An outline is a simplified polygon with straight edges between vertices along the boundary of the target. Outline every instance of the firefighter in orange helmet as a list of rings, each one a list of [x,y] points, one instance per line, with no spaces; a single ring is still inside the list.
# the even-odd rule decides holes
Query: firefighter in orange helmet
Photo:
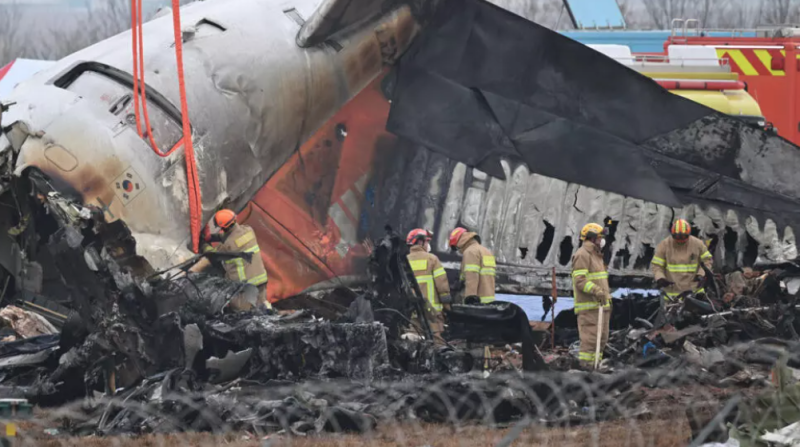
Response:
[[[481,245],[480,237],[475,233],[460,227],[455,229],[450,233],[449,242],[451,249],[459,251],[463,255],[459,280],[463,283],[465,302],[470,303],[478,300],[482,303],[490,303],[495,301],[495,288],[496,266],[495,257],[490,250]]]
[[[686,291],[692,291],[696,293],[705,293],[704,289],[700,288],[698,283],[703,281],[705,274],[700,264],[702,262],[710,269],[713,262],[712,256],[703,241],[691,235],[691,227],[688,221],[678,218],[673,224],[671,230],[671,236],[662,241],[657,247],[651,262],[651,267],[657,287],[665,291],[668,299],[674,298]]]
[[[236,310],[245,311],[249,310],[255,305],[262,304],[268,308],[272,308],[266,296],[268,277],[260,253],[260,249],[254,232],[251,227],[237,223],[236,213],[228,209],[222,209],[215,214],[214,222],[220,230],[218,239],[220,243],[216,248],[204,243],[203,252],[213,251],[219,253],[248,253],[253,255],[250,261],[240,257],[221,261],[227,279],[247,283],[256,287],[258,292],[257,299],[252,302],[246,298],[246,293],[242,293],[231,301],[231,306]],[[206,258],[194,266],[190,271],[197,272],[205,270],[210,264]]]
[[[572,257],[572,278],[575,303],[575,312],[577,316],[580,341],[579,360],[582,368],[591,369],[602,360],[603,351],[608,341],[611,311],[611,298],[607,272],[602,252],[605,242],[607,231],[602,225],[591,223],[583,227],[580,234],[582,245]]]
[[[408,259],[422,294],[426,300],[426,314],[433,333],[438,338],[444,329],[444,319],[442,313],[443,308],[448,308],[452,301],[450,294],[450,289],[445,270],[438,257],[430,252],[430,243],[433,233],[423,229],[415,229],[408,233],[406,242],[410,247]]]

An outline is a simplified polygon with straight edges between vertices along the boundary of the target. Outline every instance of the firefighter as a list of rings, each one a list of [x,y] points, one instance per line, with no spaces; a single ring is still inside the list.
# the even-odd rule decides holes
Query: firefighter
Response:
[[[444,329],[444,319],[442,313],[443,307],[449,307],[452,302],[449,285],[445,271],[438,257],[430,252],[430,243],[433,233],[423,229],[414,229],[407,235],[407,243],[410,247],[408,259],[421,291],[427,302],[425,308],[428,321],[435,336],[439,338]]]
[[[460,275],[460,283],[463,287],[466,304],[475,302],[488,303],[495,301],[495,285],[496,267],[495,258],[491,251],[481,245],[480,237],[475,233],[460,227],[453,230],[450,235],[449,244],[452,250],[458,250],[462,255],[462,259]]]
[[[673,224],[671,230],[671,236],[662,241],[657,247],[651,262],[651,267],[657,287],[665,291],[668,299],[673,299],[683,292],[690,291],[700,294],[705,293],[704,289],[699,287],[699,283],[703,281],[705,274],[699,262],[702,262],[711,269],[713,259],[704,242],[691,235],[691,226],[685,219],[677,219]]]
[[[579,360],[582,368],[591,369],[602,360],[603,351],[608,340],[611,311],[611,298],[608,277],[602,254],[607,232],[601,225],[594,223],[589,223],[582,228],[580,238],[583,243],[572,258],[572,278],[575,301],[575,311],[577,315],[580,343]],[[600,340],[599,354],[597,351],[598,336]]]
[[[272,308],[266,296],[268,277],[260,253],[260,249],[253,229],[249,226],[237,224],[236,215],[232,210],[224,209],[215,213],[214,222],[220,229],[219,237],[220,245],[215,248],[208,245],[203,246],[204,252],[213,251],[220,253],[238,253],[242,252],[253,254],[249,262],[243,258],[235,258],[222,261],[222,266],[228,280],[245,282],[257,287],[258,293],[257,304],[261,304],[268,308]],[[242,293],[231,301],[231,307],[240,311],[247,311],[253,307],[253,303],[246,300],[246,294]],[[190,271],[197,272],[204,270],[211,264],[206,258],[194,265]]]

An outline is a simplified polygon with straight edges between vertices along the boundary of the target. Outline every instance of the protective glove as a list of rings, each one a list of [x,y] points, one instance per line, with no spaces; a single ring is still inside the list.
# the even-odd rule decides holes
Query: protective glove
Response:
[[[475,295],[470,295],[472,296],[467,296],[464,301],[465,304],[469,305],[473,305],[480,304],[481,302],[479,297]]]
[[[277,313],[274,309],[267,307],[266,303],[260,302],[256,305],[256,308],[259,314],[264,315],[272,315]]]
[[[452,293],[453,292],[457,292],[463,290],[465,286],[465,284],[463,280],[459,279],[458,281],[457,279],[451,288]]]
[[[669,286],[675,284],[665,278],[661,278],[656,281],[656,284],[657,288],[662,289],[666,288]]]
[[[700,283],[705,281],[705,277],[700,275],[696,275],[694,278],[694,281]]]
[[[451,296],[452,295],[446,294],[445,295],[441,295],[439,298],[441,304],[446,305],[453,304],[453,300]]]

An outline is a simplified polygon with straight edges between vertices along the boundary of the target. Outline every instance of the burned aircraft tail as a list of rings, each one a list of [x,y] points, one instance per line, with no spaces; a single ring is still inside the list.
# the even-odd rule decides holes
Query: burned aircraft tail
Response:
[[[436,232],[436,252],[454,269],[458,261],[447,251],[446,234],[458,223],[477,229],[500,260],[500,289],[511,292],[541,292],[550,286],[545,278],[552,266],[565,273],[572,252],[578,247],[577,230],[585,221],[605,221],[612,224],[611,271],[619,276],[646,276],[654,246],[667,234],[670,222],[677,213],[691,218],[713,247],[721,262],[732,268],[760,260],[780,262],[796,257],[793,227],[798,221],[800,182],[792,167],[800,165],[800,153],[791,143],[670,93],[651,80],[578,43],[481,0],[446,2],[395,68],[352,100],[286,163],[255,198],[250,220],[266,241],[305,263],[300,270],[276,256],[270,261],[280,281],[275,297],[321,282],[359,272],[366,251],[363,240],[378,236],[388,221],[403,230],[423,226]],[[569,291],[568,279],[559,285]]]

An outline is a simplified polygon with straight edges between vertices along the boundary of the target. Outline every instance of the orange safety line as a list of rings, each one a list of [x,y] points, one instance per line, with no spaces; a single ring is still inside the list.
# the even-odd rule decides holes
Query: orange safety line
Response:
[[[180,93],[183,135],[180,141],[166,153],[161,152],[157,146],[150,125],[146,95],[143,41],[143,17],[141,0],[132,0],[131,12],[132,28],[132,36],[134,99],[135,115],[138,135],[143,138],[139,106],[139,88],[141,88],[141,101],[145,124],[145,130],[154,152],[161,157],[166,157],[183,145],[186,164],[190,218],[190,226],[193,252],[198,253],[202,214],[202,201],[194,151],[186,95],[183,61],[182,36],[180,22],[180,7],[179,0],[172,0],[176,58]]]
[[[132,48],[133,67],[132,71],[133,77],[134,111],[135,117],[137,134],[141,137],[142,135],[140,119],[138,79],[138,54],[137,49],[138,39],[137,35],[138,31],[137,22],[137,11],[136,0],[131,0],[131,16]]]
[[[144,130],[154,152],[161,157],[167,157],[181,146],[181,144],[174,145],[170,150],[165,153],[160,150],[156,144],[150,123],[147,103],[145,73],[143,42],[143,21],[142,0],[131,0],[135,11],[134,16],[133,38],[135,42],[134,48],[138,47],[138,51],[134,50],[134,83],[140,85],[135,88],[135,100],[137,127],[140,137],[145,137],[141,129],[138,102],[139,93],[141,96],[141,112],[144,116]]]
[[[202,212],[201,193],[195,158],[188,111],[188,105],[186,95],[183,61],[182,34],[180,19],[180,0],[172,0],[173,16],[173,21],[175,40],[176,59],[180,92],[182,117],[183,121],[183,135],[189,197],[190,220],[193,249],[195,253],[199,252],[199,238],[201,227]]]

